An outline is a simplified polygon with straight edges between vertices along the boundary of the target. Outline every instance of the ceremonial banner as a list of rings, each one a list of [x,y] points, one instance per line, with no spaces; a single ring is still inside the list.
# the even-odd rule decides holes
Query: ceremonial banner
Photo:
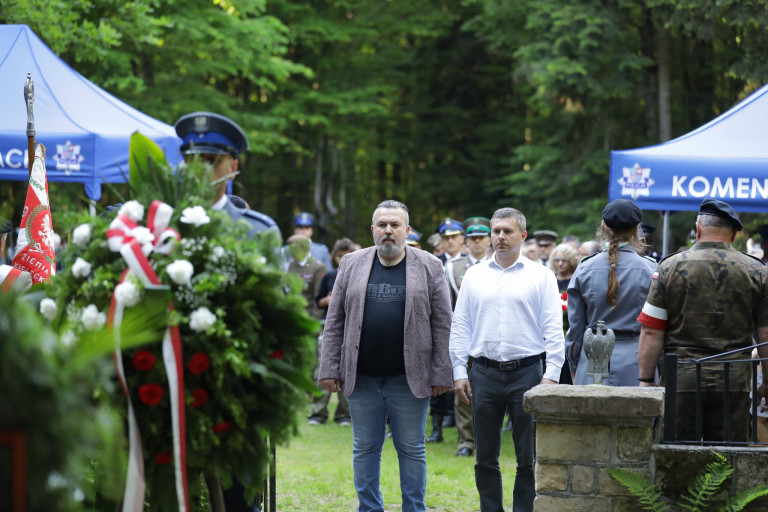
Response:
[[[12,262],[14,267],[30,273],[35,284],[45,282],[54,274],[56,269],[52,221],[49,204],[48,187],[45,165],[45,147],[38,143],[36,149],[17,243],[16,252]]]

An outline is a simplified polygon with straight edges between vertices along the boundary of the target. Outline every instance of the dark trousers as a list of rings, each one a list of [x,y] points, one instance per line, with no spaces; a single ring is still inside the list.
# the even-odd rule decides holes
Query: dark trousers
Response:
[[[503,494],[502,477],[499,462],[503,421],[505,412],[509,411],[512,424],[512,434],[517,461],[517,467],[513,495],[513,512],[532,512],[535,495],[534,476],[534,424],[532,415],[523,411],[522,403],[524,393],[541,382],[543,369],[540,362],[515,371],[503,371],[488,367],[475,361],[469,376],[472,393],[472,414],[474,427],[476,456],[475,475],[482,512],[503,512]]]
[[[696,397],[695,392],[679,391],[676,395],[677,418],[676,423],[676,435],[678,441],[719,441],[746,442],[749,438],[750,416],[750,400],[747,392],[729,392],[729,411],[725,411],[722,389],[715,391],[702,391],[702,439],[696,439]],[[727,415],[729,423],[729,434],[725,440],[723,420]]]

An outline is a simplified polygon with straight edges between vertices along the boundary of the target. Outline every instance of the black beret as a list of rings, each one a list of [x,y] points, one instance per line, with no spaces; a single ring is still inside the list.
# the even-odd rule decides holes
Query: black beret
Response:
[[[13,225],[6,219],[2,217],[0,217],[0,234],[4,234],[13,231]]]
[[[626,199],[617,199],[608,204],[604,209],[602,213],[602,218],[606,226],[614,230],[621,231],[627,230],[640,224],[642,217],[642,210],[634,203],[630,200]]]
[[[707,198],[702,201],[699,211],[699,215],[710,215],[720,217],[729,220],[736,231],[741,231],[743,226],[736,213],[730,205],[722,201],[715,199]]]
[[[175,128],[178,135],[182,140],[181,150],[184,155],[195,154],[230,154],[236,159],[240,153],[248,150],[248,142],[244,131],[232,120],[222,115],[209,112],[194,112],[181,117],[175,122]]]

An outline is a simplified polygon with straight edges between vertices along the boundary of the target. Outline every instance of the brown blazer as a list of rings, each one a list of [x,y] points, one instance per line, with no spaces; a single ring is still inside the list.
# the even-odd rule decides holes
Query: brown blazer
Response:
[[[448,287],[441,262],[433,255],[425,251],[406,246],[406,285],[404,335],[404,356],[407,381],[414,396],[421,398],[431,396],[433,386],[452,386],[453,382],[448,346],[452,313]],[[318,379],[340,379],[343,395],[350,396],[355,387],[357,373],[358,355],[364,311],[367,284],[376,253],[375,246],[345,255],[341,261],[326,319],[323,337]]]

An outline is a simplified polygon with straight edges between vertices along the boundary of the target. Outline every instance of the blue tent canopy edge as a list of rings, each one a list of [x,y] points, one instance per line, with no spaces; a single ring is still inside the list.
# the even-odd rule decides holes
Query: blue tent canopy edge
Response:
[[[26,25],[0,25],[0,108],[4,115],[0,117],[0,180],[28,180],[27,166],[26,105],[22,94],[27,72],[31,73],[34,86],[34,115],[37,141],[46,146],[46,167],[49,181],[82,183],[89,198],[95,201],[100,200],[102,184],[125,182],[128,175],[128,154],[131,134],[138,131],[156,142],[163,150],[169,163],[176,166],[181,160],[179,149],[181,143],[173,127],[141,112],[103,90],[72,69],[63,61]]]

